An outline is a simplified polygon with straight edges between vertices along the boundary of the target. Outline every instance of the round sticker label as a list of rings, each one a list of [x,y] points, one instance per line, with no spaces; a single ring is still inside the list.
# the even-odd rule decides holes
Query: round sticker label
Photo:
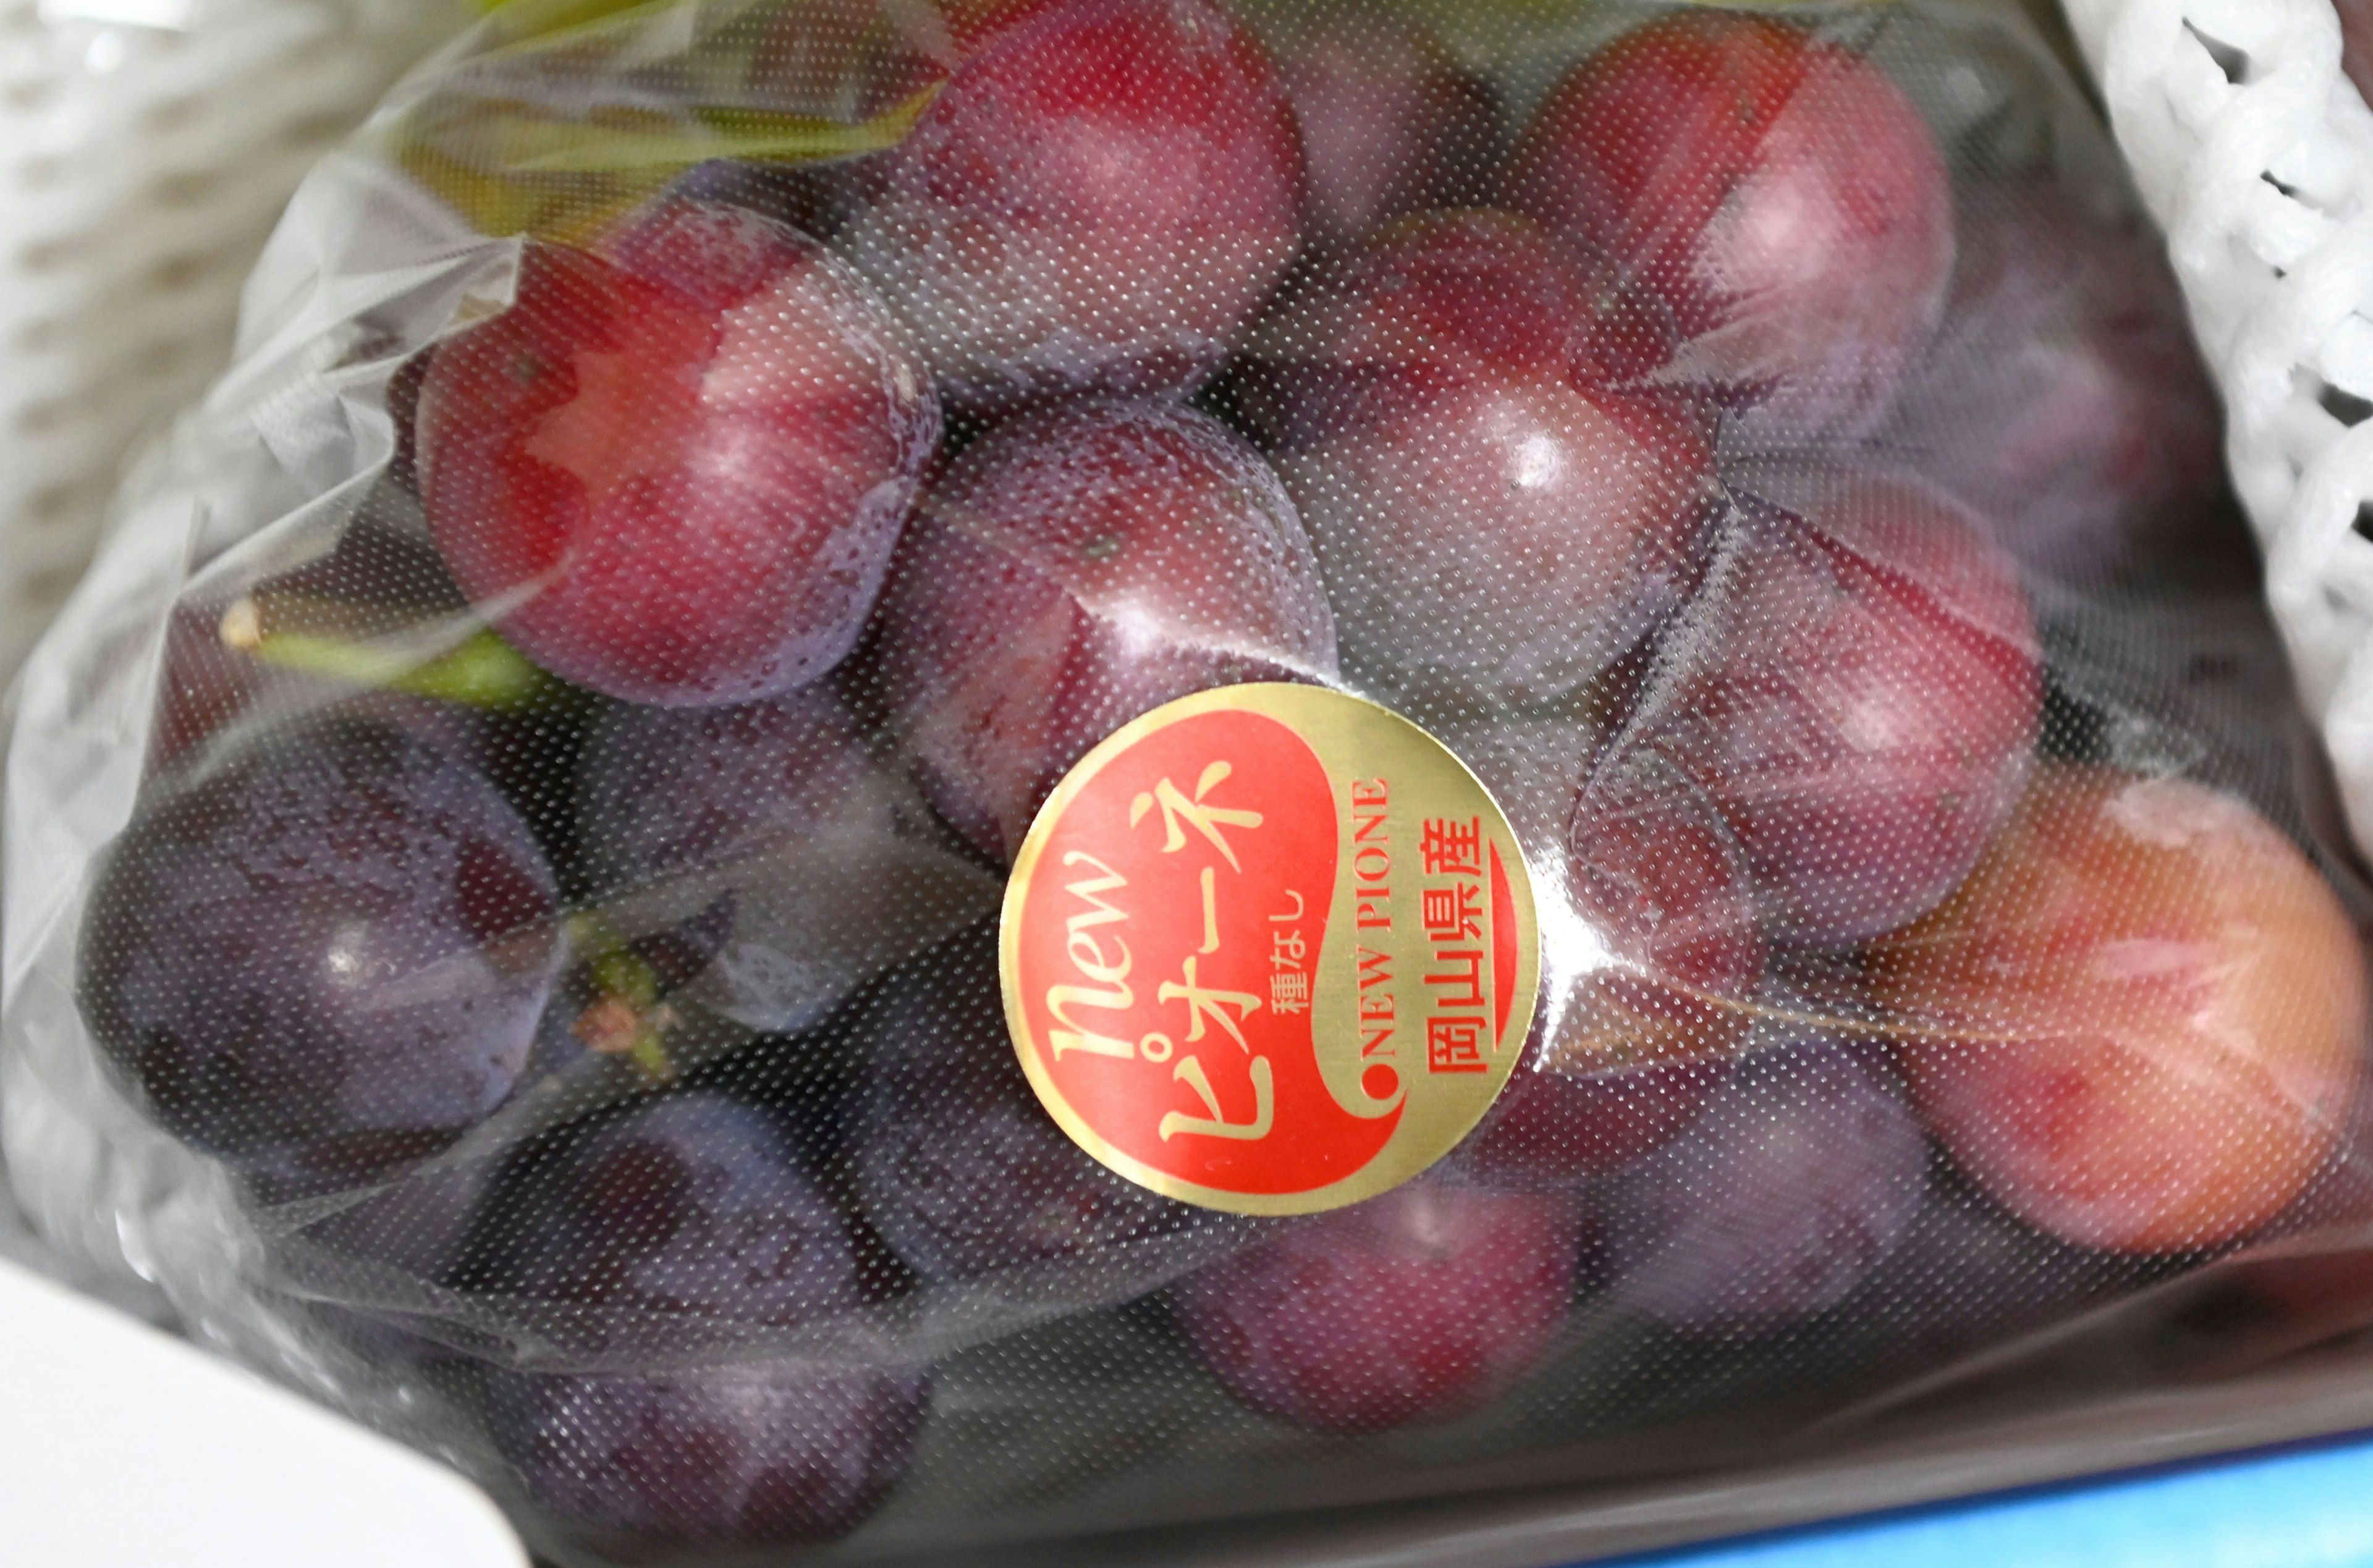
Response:
[[[1318,687],[1254,683],[1194,694],[1133,720],[1097,746],[1066,777],[1038,814],[1008,880],[999,957],[1007,1018],[1021,1061],[1043,1105],[1076,1143],[1115,1171],[1165,1196],[1256,1215],[1318,1212],[1382,1193],[1428,1168],[1472,1129],[1504,1085],[1530,1028],[1540,958],[1531,886],[1513,833],[1490,795],[1460,761],[1420,727],[1369,701]]]

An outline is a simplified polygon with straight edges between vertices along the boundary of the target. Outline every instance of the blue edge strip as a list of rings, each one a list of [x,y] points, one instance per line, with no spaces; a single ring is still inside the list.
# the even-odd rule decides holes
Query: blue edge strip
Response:
[[[2373,1432],[2351,1436],[1848,1519],[1684,1549],[1604,1560],[1601,1568],[2373,1568]]]

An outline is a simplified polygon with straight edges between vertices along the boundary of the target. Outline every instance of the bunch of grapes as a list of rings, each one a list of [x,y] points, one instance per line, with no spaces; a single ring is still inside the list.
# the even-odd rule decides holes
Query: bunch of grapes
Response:
[[[1957,192],[1937,138],[1901,87],[1855,48],[1788,21],[1698,8],[1631,29],[1563,73],[1522,122],[1426,29],[1350,10],[1260,37],[1222,0],[1023,0],[950,7],[928,53],[936,92],[894,146],[815,169],[707,164],[588,238],[522,242],[510,304],[417,356],[397,378],[398,459],[333,556],[173,618],[147,791],[89,889],[78,981],[83,1018],[129,1092],[263,1207],[362,1195],[293,1226],[305,1246],[403,1276],[503,1342],[352,1333],[357,1347],[440,1368],[523,1495],[566,1536],[629,1559],[815,1543],[853,1528],[894,1490],[929,1416],[931,1321],[1023,1322],[1136,1301],[1213,1382],[1262,1419],[1341,1434],[1484,1412],[1556,1361],[1582,1303],[1683,1339],[1752,1339],[1853,1309],[1923,1218],[1970,1192],[2054,1245],[2148,1255],[2220,1248],[2274,1221],[2327,1163],[2356,1088],[2367,1008],[2356,934],[2307,856],[2237,796],[2057,747],[2035,573],[2123,560],[2145,520],[2214,499],[2198,443],[2137,447],[2201,409],[2157,296],[2137,306],[2085,270],[2118,233],[2027,183]],[[1100,1166],[1039,1107],[1008,1040],[993,933],[999,888],[1038,810],[1074,763],[1126,722],[1185,694],[1254,680],[1337,685],[1405,710],[1466,759],[1514,823],[1544,906],[1543,994],[1513,1080],[1466,1143],[1416,1182],[1322,1216],[1254,1222],[1162,1197]],[[785,7],[760,54],[793,62],[824,7]],[[420,654],[396,674],[350,654],[402,632]]]

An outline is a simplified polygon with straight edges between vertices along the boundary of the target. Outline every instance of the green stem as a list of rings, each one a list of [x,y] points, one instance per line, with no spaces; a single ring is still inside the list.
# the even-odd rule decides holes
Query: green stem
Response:
[[[662,1036],[658,1030],[646,1028],[637,1038],[630,1057],[639,1070],[649,1079],[661,1084],[672,1082],[676,1077],[676,1068],[668,1051]]]
[[[652,968],[630,951],[622,948],[605,953],[591,966],[594,981],[605,993],[621,998],[640,1011],[648,1011],[659,1002],[659,977]]]
[[[569,918],[567,935],[575,950],[585,957],[599,999],[584,1011],[574,1032],[592,1049],[602,1054],[623,1054],[649,1080],[661,1084],[672,1081],[677,1071],[666,1041],[667,1031],[677,1020],[672,1009],[660,1000],[660,976],[647,961],[638,957],[598,912],[587,911]],[[631,1037],[624,1028],[613,1033],[604,1017],[613,1005],[623,1005],[631,1016]],[[598,1019],[605,1019],[603,1027],[587,1027]]]
[[[219,630],[223,643],[266,664],[361,687],[406,692],[427,698],[492,710],[514,710],[550,700],[570,690],[489,630],[481,629],[444,653],[427,658],[369,643],[303,632],[268,629],[254,599],[241,599],[225,614]]]

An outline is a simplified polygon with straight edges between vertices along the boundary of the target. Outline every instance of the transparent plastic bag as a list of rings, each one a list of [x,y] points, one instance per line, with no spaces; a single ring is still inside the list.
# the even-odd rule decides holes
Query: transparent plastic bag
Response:
[[[1573,1498],[1576,1551],[1632,1539],[1597,1500],[1652,1487],[1681,1530],[1721,1527],[1723,1481],[1813,1443],[1892,1458],[1917,1409],[1931,1486],[1993,1399],[2069,1410],[2245,1371],[2353,1323],[2366,1011],[2361,892],[2300,732],[2213,447],[2215,412],[2100,132],[2047,50],[2014,22],[1922,3],[1787,14],[1599,4],[1471,11],[1076,0],[970,6],[512,4],[420,75],[304,187],[251,287],[238,364],[129,491],[114,542],[29,668],[8,785],[5,1099],[10,1166],[51,1237],[155,1278],[201,1332],[483,1479],[560,1562],[921,1555],[1553,1483]]]

